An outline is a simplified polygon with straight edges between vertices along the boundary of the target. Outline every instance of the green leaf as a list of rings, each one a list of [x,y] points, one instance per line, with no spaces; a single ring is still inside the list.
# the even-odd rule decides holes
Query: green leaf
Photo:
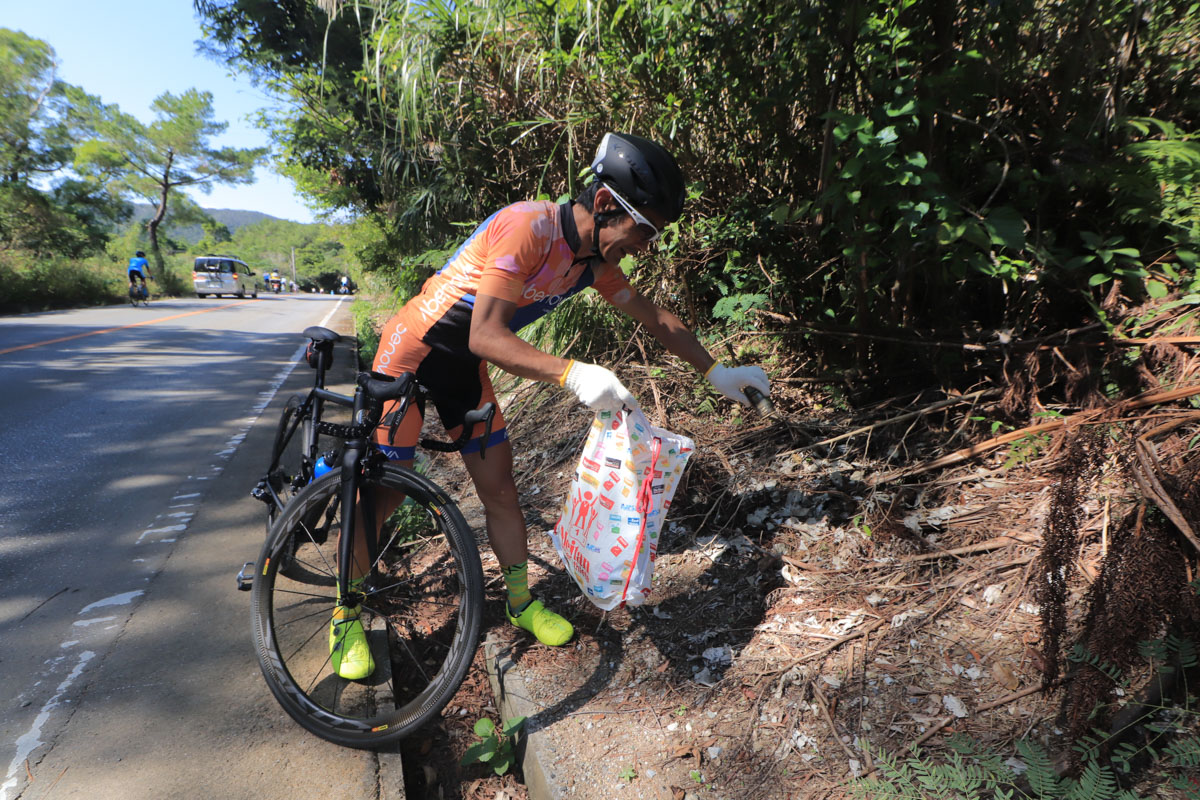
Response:
[[[474,731],[477,736],[486,737],[490,735],[494,732],[495,728],[493,721],[490,718],[484,717],[478,720],[474,726]]]
[[[492,765],[495,774],[499,775],[503,775],[507,773],[514,763],[511,753],[506,753]]]
[[[471,745],[464,753],[460,761],[460,765],[464,766],[478,762],[484,762],[490,759],[495,754],[496,748],[496,744],[495,740],[485,740]]]
[[[1111,275],[1104,273],[1098,273],[1093,275],[1089,278],[1088,285],[1091,286],[1095,286],[1103,284],[1112,279]]]
[[[1013,208],[1005,206],[994,209],[986,218],[986,224],[993,244],[998,244],[1013,250],[1022,250],[1025,245],[1025,221]]]
[[[506,720],[503,725],[502,731],[505,736],[511,736],[521,729],[526,720],[526,716],[519,716],[517,717]]]
[[[1151,298],[1158,299],[1165,297],[1168,293],[1168,287],[1160,281],[1154,280],[1150,280],[1145,283],[1147,293]]]
[[[951,225],[946,222],[942,222],[938,227],[936,233],[936,241],[941,245],[948,245],[961,238],[966,229],[966,225],[961,223],[956,225]]]
[[[967,241],[981,249],[986,250],[990,248],[991,241],[987,233],[981,225],[973,220],[966,223],[964,237]]]

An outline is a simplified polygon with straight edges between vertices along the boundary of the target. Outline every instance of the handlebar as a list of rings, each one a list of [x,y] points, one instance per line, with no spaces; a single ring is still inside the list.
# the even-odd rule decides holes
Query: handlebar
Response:
[[[421,445],[427,449],[439,452],[455,452],[463,449],[470,438],[476,424],[483,422],[485,427],[480,444],[480,458],[484,459],[491,433],[491,429],[496,409],[495,403],[489,402],[480,408],[469,412],[464,417],[462,429],[458,437],[452,442],[444,442],[427,438],[421,438]],[[394,421],[392,430],[389,434],[389,443],[396,426]]]
[[[322,434],[342,439],[366,438],[381,422],[383,404],[388,401],[398,401],[399,405],[392,414],[388,434],[388,444],[393,442],[400,423],[410,404],[422,390],[414,375],[407,372],[395,377],[375,372],[361,372],[356,379],[356,385],[366,398],[366,410],[357,424],[348,426],[322,421],[318,423],[318,430]],[[496,410],[495,403],[489,402],[480,408],[467,413],[464,417],[462,431],[452,443],[429,438],[420,438],[421,447],[438,452],[457,452],[465,447],[475,426],[482,422],[485,426],[480,448],[480,456],[484,459]],[[342,406],[355,407],[354,397],[342,395],[316,387],[313,391],[316,397]]]

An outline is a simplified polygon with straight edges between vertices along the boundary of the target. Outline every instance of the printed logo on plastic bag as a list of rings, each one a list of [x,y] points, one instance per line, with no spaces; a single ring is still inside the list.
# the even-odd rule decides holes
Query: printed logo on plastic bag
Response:
[[[651,426],[640,410],[598,413],[593,421],[571,485],[551,537],[566,569],[587,597],[600,608],[607,611],[622,604],[641,605],[649,595],[658,539],[667,510],[694,446],[690,438]]]

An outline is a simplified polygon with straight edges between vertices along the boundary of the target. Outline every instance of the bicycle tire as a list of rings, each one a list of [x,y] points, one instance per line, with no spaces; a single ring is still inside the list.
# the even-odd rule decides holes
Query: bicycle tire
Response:
[[[310,414],[306,414],[300,425],[289,440],[286,433],[303,406],[306,396],[302,394],[294,394],[287,400],[276,428],[271,454],[271,463],[276,464],[276,470],[268,476],[272,486],[284,506],[305,485],[311,481],[311,465],[306,459],[314,454],[304,454],[305,445],[309,440],[313,422]],[[267,532],[269,532],[279,512],[274,503],[269,503],[267,514]]]
[[[330,663],[328,630],[336,599],[336,534],[319,545],[306,528],[315,511],[332,531],[340,527],[340,467],[303,489],[281,514],[256,563],[251,601],[254,636],[259,663],[270,690],[288,714],[311,733],[339,745],[369,750],[404,738],[438,715],[458,690],[472,662],[478,643],[484,598],[482,570],[476,541],[454,502],[435,484],[409,468],[388,464],[376,469],[369,483],[404,492],[410,500],[385,524],[381,550],[367,579],[360,618],[367,632],[376,666],[365,681],[346,681],[335,674]],[[278,569],[278,556],[295,540],[298,526],[308,540],[293,558],[309,575],[298,581]]]

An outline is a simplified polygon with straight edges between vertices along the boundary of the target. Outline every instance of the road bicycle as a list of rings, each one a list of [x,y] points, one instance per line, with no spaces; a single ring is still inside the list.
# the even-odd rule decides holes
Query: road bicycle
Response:
[[[137,307],[139,302],[148,307],[149,297],[148,286],[143,282],[130,282],[128,289],[128,294],[129,300],[132,306]]]
[[[311,733],[343,746],[372,749],[405,737],[439,714],[461,685],[477,648],[484,600],[482,572],[477,543],[456,504],[443,489],[417,471],[389,461],[370,441],[387,400],[399,402],[390,426],[389,442],[408,407],[425,401],[422,388],[410,372],[393,379],[376,373],[359,373],[353,397],[314,387],[309,397],[353,409],[350,426],[325,422],[314,402],[311,423],[313,431],[342,441],[334,469],[305,486],[281,508],[251,574],[239,574],[239,586],[249,582],[254,636],[259,663],[270,690],[288,714]],[[363,681],[348,681],[335,674],[330,658],[329,627],[335,607],[359,610],[376,667]],[[461,435],[453,443],[421,439],[423,448],[447,452],[461,450],[476,425],[483,422],[486,443],[495,409],[491,403],[465,417]],[[380,526],[375,518],[375,495],[381,488],[404,494],[405,502]],[[350,588],[353,547],[365,547],[370,567],[360,589]]]
[[[319,431],[314,423],[322,418],[324,400],[313,392],[292,394],[286,403],[276,428],[270,464],[266,473],[250,494],[267,505],[267,527],[268,531],[289,500],[301,489],[332,467],[333,452],[326,454],[322,462]],[[313,390],[326,389],[326,372],[332,367],[334,346],[342,340],[340,334],[320,326],[309,326],[302,334],[309,340],[305,349],[305,361],[314,371]]]

